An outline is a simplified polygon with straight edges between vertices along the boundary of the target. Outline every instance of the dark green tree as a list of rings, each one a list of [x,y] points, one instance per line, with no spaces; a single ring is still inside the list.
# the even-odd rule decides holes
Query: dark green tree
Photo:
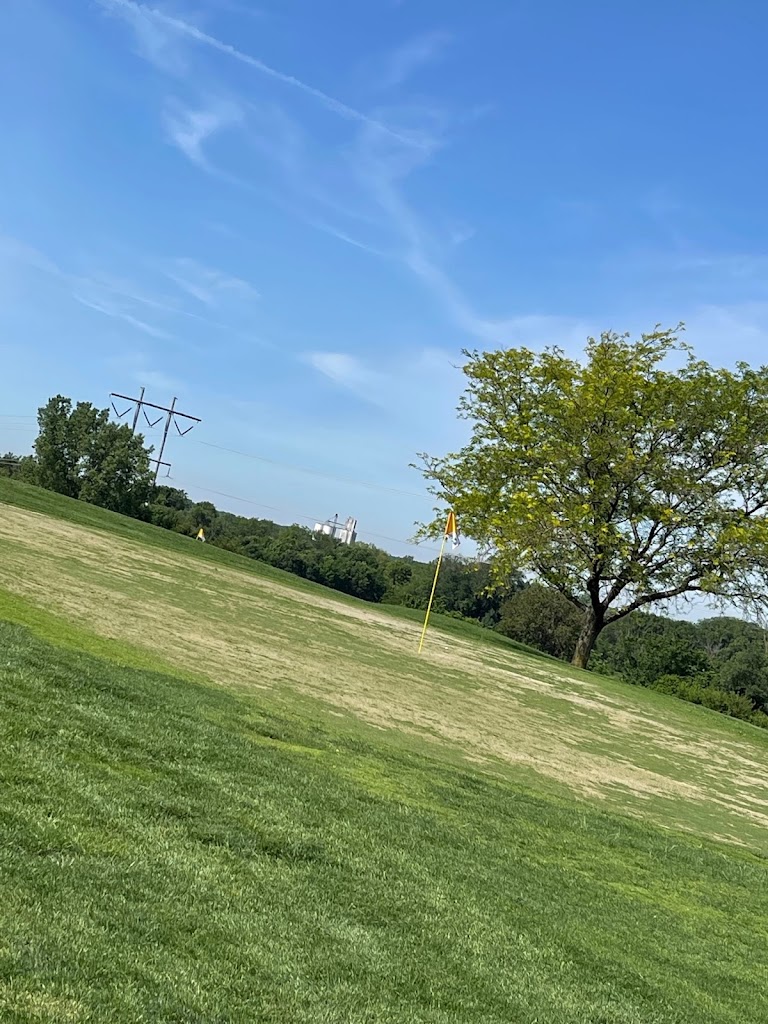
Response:
[[[317,545],[308,529],[294,525],[285,529],[265,546],[265,560],[276,567],[306,578],[317,561],[318,548],[325,538],[317,538]]]
[[[176,532],[187,532],[184,513],[192,506],[192,502],[183,490],[165,485],[160,485],[153,488],[149,511],[150,521],[155,525]]]
[[[107,422],[89,440],[79,496],[82,500],[134,518],[149,519],[148,504],[152,486],[149,459],[149,454],[144,447],[141,438],[134,435],[127,426]]]
[[[366,544],[345,545],[331,539],[329,543],[316,536],[315,543],[323,544],[327,549],[325,553],[315,564],[315,573],[310,577],[322,584],[367,601],[381,602],[387,588],[387,580],[376,549]]]
[[[581,629],[581,613],[568,600],[556,591],[535,583],[510,596],[502,605],[498,631],[514,640],[561,659],[569,660]]]
[[[690,679],[709,672],[710,661],[701,645],[696,624],[642,612],[638,612],[609,626],[601,636],[596,649],[597,667],[622,675],[629,682],[649,686],[662,676],[673,676]]]
[[[12,478],[27,483],[37,483],[37,468],[35,460],[32,456],[18,456],[10,451],[0,456],[0,477]]]
[[[768,633],[757,624],[732,617],[723,616],[704,620],[696,624],[698,641],[709,658],[715,685],[726,691],[739,694],[749,699],[757,709],[768,710]]]
[[[134,435],[128,426],[110,423],[108,409],[99,410],[90,403],[80,401],[73,409],[71,400],[60,395],[52,398],[38,413],[39,433],[35,443],[38,482],[40,486],[132,517],[147,518],[152,482],[148,451],[140,434]]]
[[[475,619],[490,627],[495,626],[499,619],[502,603],[509,592],[521,585],[517,577],[509,577],[503,589],[493,580],[490,564],[473,560],[449,556],[443,561],[435,594],[434,610],[439,613],[453,614]],[[390,584],[386,598],[388,602],[423,609],[427,607],[434,577],[435,562],[427,563],[402,560],[408,566],[409,574],[401,584]]]
[[[161,485],[154,488],[152,496],[152,505],[159,505],[179,511],[184,511],[190,508],[193,504],[186,493],[183,489],[176,488],[166,485]]]
[[[88,403],[79,403],[77,408],[73,411],[71,399],[58,395],[49,400],[47,404],[38,410],[39,433],[34,445],[38,470],[38,480],[41,487],[75,498],[79,496],[84,456],[83,434],[86,430],[84,420],[89,417],[92,431],[98,428],[98,411]],[[108,417],[105,413],[101,422],[107,422]]]

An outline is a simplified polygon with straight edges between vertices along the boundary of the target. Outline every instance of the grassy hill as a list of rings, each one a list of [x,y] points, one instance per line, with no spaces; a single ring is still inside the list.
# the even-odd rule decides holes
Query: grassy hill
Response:
[[[0,1020],[14,1022],[470,1022],[629,1024],[763,1022],[768,1018],[768,737],[763,731],[661,695],[570,670],[464,624],[439,619],[422,657],[415,654],[419,626],[407,613],[364,605],[225,552],[31,488],[0,479],[0,811]]]

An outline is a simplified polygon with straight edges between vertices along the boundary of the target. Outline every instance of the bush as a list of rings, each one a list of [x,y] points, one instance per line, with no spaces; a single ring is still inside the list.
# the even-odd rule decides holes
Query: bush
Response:
[[[582,613],[564,597],[557,592],[540,584],[533,584],[507,598],[501,609],[501,619],[497,627],[498,631],[517,642],[533,647],[543,652],[563,660],[569,660],[573,654],[582,625]]]
[[[701,676],[692,678],[669,674],[660,677],[649,684],[649,689],[668,694],[730,716],[747,721],[764,728],[768,728],[768,715],[755,710],[750,700],[743,695],[723,690],[711,684],[709,677]]]

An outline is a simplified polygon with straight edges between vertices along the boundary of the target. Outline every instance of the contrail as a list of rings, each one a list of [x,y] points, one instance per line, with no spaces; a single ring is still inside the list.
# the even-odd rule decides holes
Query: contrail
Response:
[[[150,18],[199,43],[209,47],[259,71],[263,74],[303,92],[318,100],[328,109],[347,119],[359,122],[378,129],[406,144],[411,145],[417,144],[416,140],[365,114],[293,76],[280,71],[252,56],[180,19],[168,15],[157,9],[132,0],[99,0],[100,6],[121,8]]]

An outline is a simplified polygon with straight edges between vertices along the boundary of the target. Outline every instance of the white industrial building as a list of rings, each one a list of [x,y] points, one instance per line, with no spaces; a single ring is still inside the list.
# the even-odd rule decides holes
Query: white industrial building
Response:
[[[353,517],[348,517],[343,525],[340,523],[338,513],[332,518],[323,523],[315,523],[313,532],[323,534],[331,537],[339,541],[344,544],[350,545],[354,543],[356,539],[356,534],[357,520]]]

